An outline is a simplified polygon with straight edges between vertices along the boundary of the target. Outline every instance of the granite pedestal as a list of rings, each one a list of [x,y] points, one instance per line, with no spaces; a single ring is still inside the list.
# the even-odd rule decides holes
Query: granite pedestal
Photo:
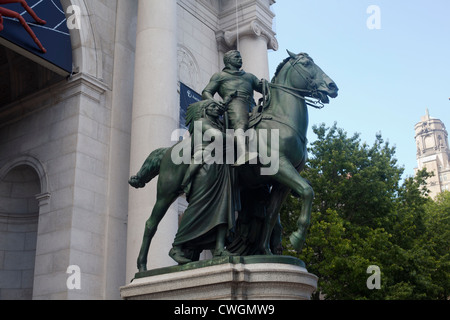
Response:
[[[176,266],[146,271],[136,274],[132,282],[120,289],[122,299],[129,300],[309,300],[312,293],[316,290],[318,278],[307,271],[304,264],[301,260],[287,256],[250,256],[248,257],[223,257]]]

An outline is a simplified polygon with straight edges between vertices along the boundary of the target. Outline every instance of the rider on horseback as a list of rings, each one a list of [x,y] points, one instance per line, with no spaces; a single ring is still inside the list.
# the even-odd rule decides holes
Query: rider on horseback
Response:
[[[236,155],[237,159],[234,165],[238,166],[257,158],[258,156],[257,152],[246,152],[247,138],[245,133],[249,128],[249,114],[256,105],[253,94],[256,91],[262,93],[269,88],[263,88],[265,82],[260,80],[254,75],[241,70],[242,66],[242,58],[240,52],[236,50],[231,50],[224,55],[224,60],[225,68],[220,72],[213,75],[209,83],[203,91],[201,104],[221,106],[222,112],[226,112],[224,123],[225,129],[234,129],[234,136],[236,144]],[[198,162],[194,161],[195,154],[202,156],[201,150],[196,152],[196,147],[193,145],[193,160],[183,180],[182,188],[188,191],[190,187],[190,182],[201,166]],[[196,112],[198,102],[188,108],[188,115]],[[223,102],[218,102],[213,98],[217,92],[223,100]],[[185,121],[191,124],[191,128],[195,120],[191,117]],[[189,133],[193,134],[192,127]]]
[[[227,105],[228,123],[225,124],[228,129],[234,129],[235,138],[237,143],[236,148],[238,158],[235,165],[241,165],[258,156],[256,152],[250,153],[245,153],[245,132],[249,127],[249,114],[255,106],[254,95],[254,91],[262,93],[264,84],[254,75],[241,70],[242,66],[242,58],[240,52],[236,50],[231,50],[224,55],[224,60],[225,68],[220,72],[213,75],[209,83],[202,93],[203,100],[214,100],[214,96],[217,92]]]

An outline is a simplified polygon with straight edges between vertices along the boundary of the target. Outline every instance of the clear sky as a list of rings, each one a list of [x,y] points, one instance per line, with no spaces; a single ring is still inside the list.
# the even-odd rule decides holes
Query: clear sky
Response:
[[[287,57],[286,48],[296,53],[305,52],[336,82],[340,90],[340,95],[322,110],[310,109],[310,126],[324,122],[329,127],[335,122],[351,136],[356,132],[361,133],[361,140],[372,146],[377,133],[381,133],[384,140],[396,146],[396,157],[400,165],[405,167],[404,177],[413,175],[417,165],[414,127],[429,108],[430,116],[442,120],[450,131],[450,0],[278,0],[272,7],[276,15],[274,26],[279,44],[279,51],[269,51],[269,68],[272,77],[278,64]],[[367,12],[370,5],[377,5],[379,15],[374,11]],[[310,128],[307,138],[312,142],[316,137]],[[370,25],[380,28],[370,29],[367,24],[368,19]]]

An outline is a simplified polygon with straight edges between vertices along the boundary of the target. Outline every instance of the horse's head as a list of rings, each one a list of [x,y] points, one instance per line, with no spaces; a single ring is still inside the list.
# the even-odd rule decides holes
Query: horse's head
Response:
[[[309,96],[318,99],[323,103],[329,103],[329,97],[334,98],[338,97],[338,88],[335,82],[318,67],[307,53],[294,54],[288,50],[289,55],[290,57],[288,61],[293,71],[290,72],[290,83],[294,88],[303,89],[305,90],[305,96]]]

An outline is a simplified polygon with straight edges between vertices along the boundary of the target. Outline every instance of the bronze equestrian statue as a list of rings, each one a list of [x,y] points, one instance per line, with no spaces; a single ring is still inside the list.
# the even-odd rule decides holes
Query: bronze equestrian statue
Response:
[[[241,198],[241,204],[235,230],[235,237],[227,242],[226,250],[220,251],[217,255],[271,255],[280,242],[279,213],[282,203],[291,191],[303,200],[300,216],[297,222],[297,230],[290,237],[291,244],[299,252],[302,248],[310,221],[312,204],[314,193],[308,182],[300,176],[299,172],[303,169],[307,159],[308,106],[323,107],[323,103],[329,103],[329,97],[334,98],[338,96],[338,87],[314,62],[306,53],[294,54],[288,51],[289,55],[278,67],[268,89],[263,98],[264,102],[259,108],[255,107],[250,115],[249,127],[254,130],[259,140],[258,148],[259,160],[258,164],[247,164],[235,167]],[[138,173],[129,179],[129,184],[136,188],[141,188],[159,174],[157,189],[157,200],[150,217],[146,222],[143,240],[137,263],[138,271],[145,271],[150,244],[159,224],[169,207],[185,190],[182,183],[190,164],[175,164],[172,158],[173,150],[183,144],[192,144],[189,138],[169,148],[158,149],[151,153]],[[198,259],[198,252],[190,251],[191,256],[181,256],[181,264]],[[205,214],[214,214],[215,208],[204,206]],[[202,234],[198,238],[206,237],[212,230],[199,230]],[[263,221],[259,224],[252,223],[259,216]],[[223,230],[223,220],[216,230]],[[199,245],[197,251],[209,248]],[[226,109],[228,102],[219,105]],[[272,156],[268,162],[268,149]],[[197,104],[193,107],[206,110]],[[227,166],[222,163],[214,166]],[[275,164],[273,156],[277,155]],[[257,235],[249,238],[249,234]],[[259,230],[254,230],[257,225]]]

